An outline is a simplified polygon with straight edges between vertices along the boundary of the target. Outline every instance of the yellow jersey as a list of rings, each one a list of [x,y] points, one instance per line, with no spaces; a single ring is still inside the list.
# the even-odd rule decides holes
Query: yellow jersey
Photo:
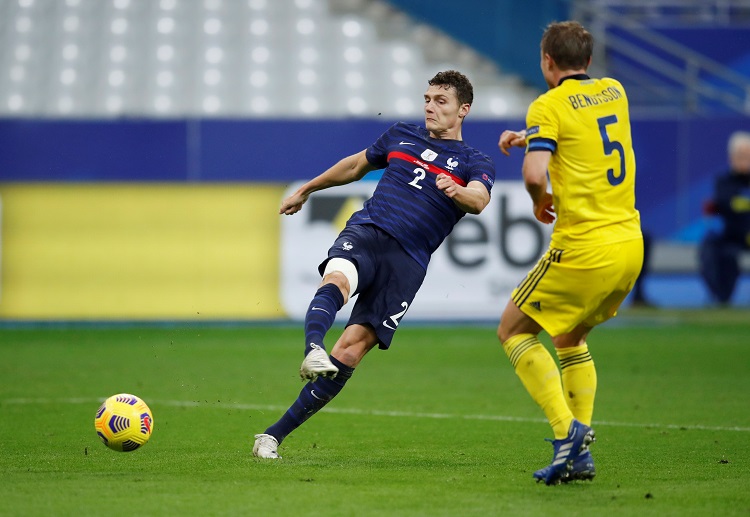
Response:
[[[526,122],[527,153],[545,149],[552,152],[548,168],[556,217],[551,246],[561,248],[578,248],[623,241],[641,237],[640,216],[635,207],[635,180],[636,166],[631,136],[628,102],[624,89],[619,82],[610,78],[592,79],[582,74],[567,77],[556,87],[538,97],[529,107]]]

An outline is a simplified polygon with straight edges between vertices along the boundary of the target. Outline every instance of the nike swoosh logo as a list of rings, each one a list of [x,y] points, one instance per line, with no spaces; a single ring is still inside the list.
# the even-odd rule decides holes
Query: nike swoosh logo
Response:
[[[325,312],[330,315],[330,313],[326,310],[322,308],[316,307],[314,307],[310,310],[315,311],[321,311]]]
[[[402,141],[398,144],[401,145],[410,145],[414,146],[416,144],[409,142]]]
[[[387,320],[384,320],[383,323],[384,326],[390,329],[395,331],[396,329],[388,324]]]
[[[323,401],[324,400],[316,395],[314,390],[311,390],[311,395],[318,400],[319,400]]]

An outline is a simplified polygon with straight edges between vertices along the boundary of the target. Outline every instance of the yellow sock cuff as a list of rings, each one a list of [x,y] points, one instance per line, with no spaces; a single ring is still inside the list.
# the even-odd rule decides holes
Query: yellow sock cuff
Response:
[[[558,349],[556,347],[556,352],[560,362],[560,368],[562,370],[593,361],[588,349],[586,342],[584,344],[577,346]]]
[[[536,345],[542,346],[535,335],[531,334],[518,334],[505,341],[502,346],[511,363],[515,369],[521,356]]]

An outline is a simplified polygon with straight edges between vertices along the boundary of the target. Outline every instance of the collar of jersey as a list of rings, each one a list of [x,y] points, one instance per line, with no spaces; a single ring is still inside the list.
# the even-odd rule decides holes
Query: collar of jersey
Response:
[[[586,80],[591,78],[586,74],[573,74],[575,75],[571,75],[561,78],[558,84],[559,87],[564,81],[565,81],[569,79],[580,80]]]

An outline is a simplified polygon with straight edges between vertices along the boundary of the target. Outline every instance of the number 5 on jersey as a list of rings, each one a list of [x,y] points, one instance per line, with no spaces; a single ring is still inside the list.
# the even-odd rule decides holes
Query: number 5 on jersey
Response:
[[[620,158],[620,174],[616,176],[614,169],[607,170],[607,177],[609,182],[612,186],[616,186],[620,184],[624,181],[626,175],[625,164],[625,155],[623,145],[618,141],[614,141],[610,140],[606,126],[619,122],[615,114],[597,119],[598,124],[601,137],[602,137],[604,154],[608,156],[617,150]]]

